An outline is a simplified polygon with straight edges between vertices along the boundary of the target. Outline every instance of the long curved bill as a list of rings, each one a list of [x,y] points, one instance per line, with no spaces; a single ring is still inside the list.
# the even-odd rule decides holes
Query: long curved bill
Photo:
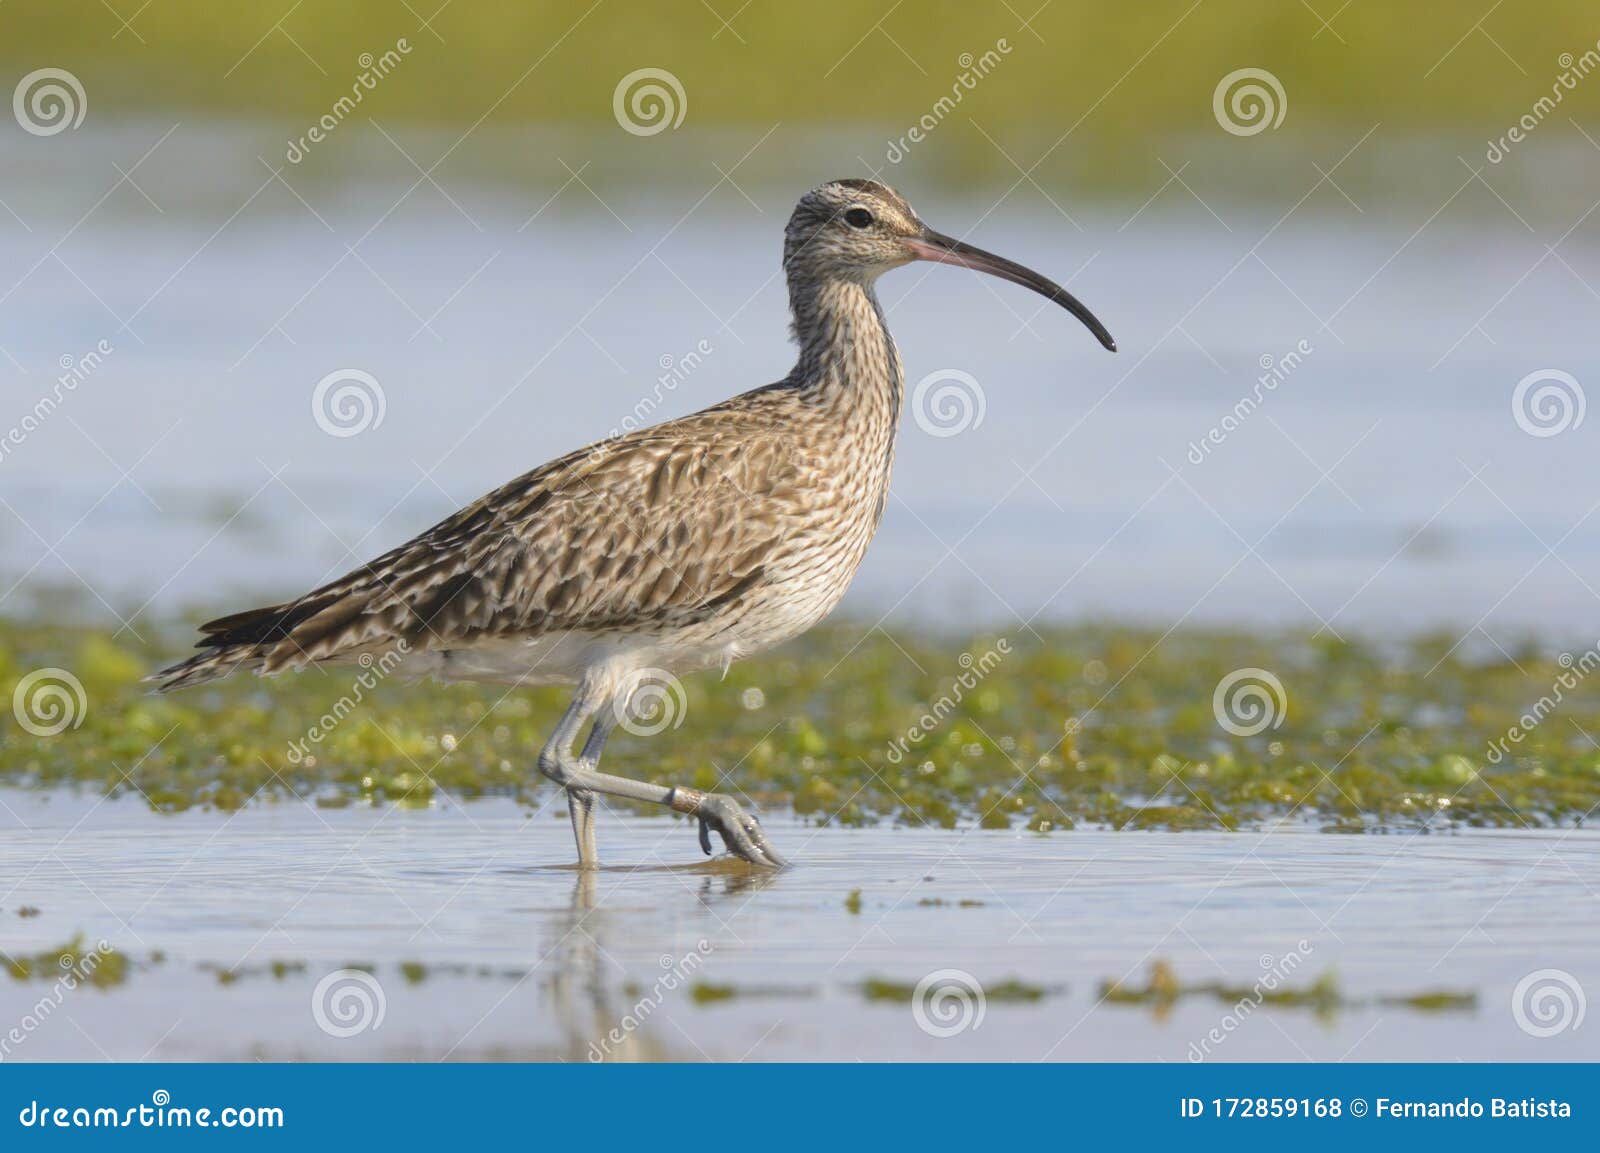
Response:
[[[1109,332],[1087,307],[1059,285],[1021,265],[961,241],[924,228],[920,235],[908,239],[906,243],[917,259],[957,266],[991,274],[1030,289],[1068,310],[1082,322],[1108,351],[1116,351],[1115,341]]]

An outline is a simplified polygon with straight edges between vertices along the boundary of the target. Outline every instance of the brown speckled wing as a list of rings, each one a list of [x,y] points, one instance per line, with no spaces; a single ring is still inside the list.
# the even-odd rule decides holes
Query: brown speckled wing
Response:
[[[289,604],[212,623],[205,645],[263,644],[266,672],[291,668],[403,637],[419,648],[444,648],[494,636],[626,628],[638,632],[682,626],[728,609],[761,583],[765,567],[787,531],[800,491],[790,443],[753,412],[722,407],[580,450],[516,479],[366,566]]]

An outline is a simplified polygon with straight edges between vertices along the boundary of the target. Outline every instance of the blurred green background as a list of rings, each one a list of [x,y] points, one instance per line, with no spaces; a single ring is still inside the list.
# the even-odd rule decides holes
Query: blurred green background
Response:
[[[1579,0],[1497,5],[1357,0],[1169,0],[1113,5],[1066,0],[995,3],[693,0],[662,4],[616,0],[490,5],[419,0],[230,4],[196,0],[102,0],[98,3],[11,0],[0,7],[0,60],[10,72],[51,64],[69,68],[85,82],[96,117],[224,117],[314,120],[351,87],[362,52],[381,53],[404,36],[414,48],[402,65],[405,79],[370,92],[361,112],[385,123],[433,124],[461,131],[534,126],[584,131],[611,121],[613,90],[624,66],[666,68],[687,91],[686,128],[766,126],[856,128],[878,153],[955,84],[963,52],[980,55],[1005,37],[1004,80],[966,92],[962,110],[983,132],[962,128],[924,160],[948,181],[1011,180],[1016,171],[985,132],[1026,166],[1070,128],[1072,145],[1052,152],[1040,171],[1072,170],[1074,181],[1112,187],[1140,181],[1152,164],[1145,146],[1164,137],[1212,131],[1212,93],[1220,74],[1244,64],[1267,68],[1284,80],[1297,135],[1384,123],[1386,140],[1451,137],[1482,144],[1555,82],[1563,52],[1580,56],[1600,35],[1595,4]],[[1566,117],[1596,103],[1580,84],[1547,132],[1572,133]],[[510,166],[556,167],[544,148],[502,159]]]

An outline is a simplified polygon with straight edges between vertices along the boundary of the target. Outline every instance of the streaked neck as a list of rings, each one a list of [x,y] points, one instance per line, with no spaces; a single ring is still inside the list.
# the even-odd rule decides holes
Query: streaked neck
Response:
[[[902,389],[901,362],[872,284],[846,277],[791,282],[790,291],[794,335],[801,351],[790,381],[824,402],[869,407],[883,412],[892,422],[898,418]]]

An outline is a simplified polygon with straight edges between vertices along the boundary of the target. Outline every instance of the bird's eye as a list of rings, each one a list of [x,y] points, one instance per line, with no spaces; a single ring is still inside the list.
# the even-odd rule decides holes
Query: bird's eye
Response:
[[[855,229],[866,229],[873,221],[872,213],[863,208],[857,207],[849,210],[844,214],[845,221]]]

